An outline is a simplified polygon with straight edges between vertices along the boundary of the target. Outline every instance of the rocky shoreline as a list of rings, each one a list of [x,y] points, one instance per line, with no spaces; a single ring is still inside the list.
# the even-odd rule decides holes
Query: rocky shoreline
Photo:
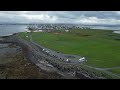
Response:
[[[25,58],[25,57],[22,51],[22,48],[12,43],[2,43],[4,42],[0,43],[0,79],[57,79],[64,78],[62,77],[58,74],[56,73],[48,72],[39,68],[39,67],[35,65]]]
[[[23,52],[27,59],[28,60],[36,65],[41,69],[45,71],[59,74],[62,78],[70,79],[74,78],[72,79],[98,79],[102,77],[98,76],[94,73],[92,72],[91,74],[89,71],[82,68],[79,67],[81,66],[74,64],[68,64],[61,61],[57,60],[53,57],[49,57],[49,56],[43,53],[42,53],[40,49],[34,45],[29,43],[18,37],[17,38],[17,33],[16,35],[12,35],[8,37],[3,38],[3,40],[0,40],[1,43],[12,43],[17,45],[21,47]]]

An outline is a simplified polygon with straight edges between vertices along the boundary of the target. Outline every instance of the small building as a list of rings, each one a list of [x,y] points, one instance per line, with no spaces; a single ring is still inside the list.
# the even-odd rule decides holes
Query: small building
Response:
[[[69,30],[65,30],[65,32],[69,32]]]

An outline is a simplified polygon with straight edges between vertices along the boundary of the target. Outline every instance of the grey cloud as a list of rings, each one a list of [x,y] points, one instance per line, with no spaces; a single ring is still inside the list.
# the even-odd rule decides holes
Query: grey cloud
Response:
[[[117,11],[0,11],[0,22],[4,22],[17,23],[30,23],[32,22],[49,23],[47,22],[52,23],[83,23],[84,21],[84,24],[90,23],[97,24],[95,23],[100,24],[104,24],[102,23],[111,24],[119,24],[120,22],[120,13],[117,13]],[[30,18],[27,18],[28,17]],[[91,19],[92,18],[94,19]]]

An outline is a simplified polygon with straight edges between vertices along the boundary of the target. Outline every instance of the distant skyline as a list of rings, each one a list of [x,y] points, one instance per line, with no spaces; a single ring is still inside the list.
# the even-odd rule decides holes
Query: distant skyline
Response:
[[[120,22],[120,11],[0,11],[0,24],[5,23],[28,23],[26,24],[31,23],[65,23],[82,24],[90,24],[90,25],[94,24],[100,24],[114,25],[118,24],[119,26]]]

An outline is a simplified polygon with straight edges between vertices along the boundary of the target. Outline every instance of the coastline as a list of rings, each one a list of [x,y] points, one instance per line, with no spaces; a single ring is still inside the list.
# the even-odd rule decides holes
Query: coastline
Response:
[[[59,74],[62,78],[67,79],[73,79],[71,78],[78,79],[76,78],[83,79],[100,79],[115,78],[115,79],[119,77],[112,76],[105,72],[101,72],[101,70],[99,70],[92,68],[86,67],[84,64],[82,65],[68,64],[64,62],[61,61],[63,60],[56,60],[56,58],[54,57],[49,57],[49,55],[45,53],[43,53],[41,47],[36,46],[38,45],[33,44],[30,42],[21,38],[22,37],[19,37],[17,33],[15,33],[12,35],[3,37],[4,39],[2,43],[12,43],[16,45],[21,47],[22,51],[22,52],[27,60],[31,63],[35,65],[39,68],[47,72],[57,73],[58,76]]]
[[[6,40],[3,44],[3,40],[1,44],[0,42],[0,79],[57,79],[62,78],[61,76],[56,73],[48,72],[39,68],[28,60],[26,59],[22,51],[22,48],[21,47],[16,45],[13,43],[7,43]],[[7,37],[2,37],[1,41],[2,40],[6,38],[9,38],[9,36]]]
[[[63,62],[57,60],[53,58],[49,58],[46,54],[41,53],[39,49],[35,45],[31,45],[30,43],[23,40],[24,39],[19,38],[15,35],[18,35],[16,34],[13,35],[5,38],[5,39],[3,43],[5,42],[9,42],[7,43],[11,42],[21,47],[24,54],[27,60],[28,60],[32,63],[33,63],[39,67],[40,68],[44,70],[49,72],[49,71],[53,73],[56,73],[65,78],[74,78],[89,79],[102,78],[102,77],[98,75],[98,77],[95,73],[91,73],[87,70],[81,67],[78,66],[80,65],[68,64],[67,64]]]

